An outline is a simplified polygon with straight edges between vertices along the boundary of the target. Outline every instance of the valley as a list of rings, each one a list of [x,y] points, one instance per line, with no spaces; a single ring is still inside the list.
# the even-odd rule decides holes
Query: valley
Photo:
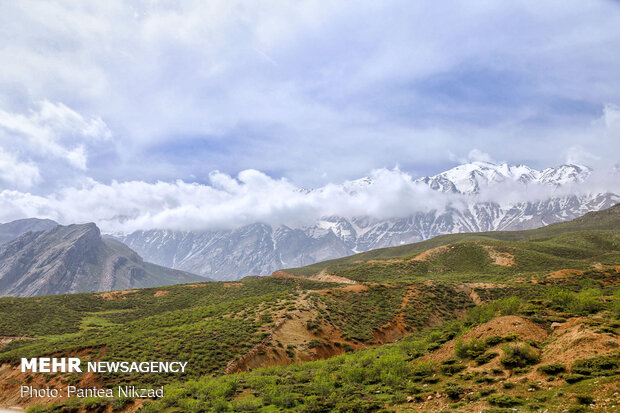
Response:
[[[528,231],[446,235],[416,244],[378,250],[304,267],[278,271],[269,277],[247,277],[235,282],[212,282],[104,292],[24,298],[0,297],[0,361],[1,405],[30,407],[30,411],[132,411],[139,407],[146,411],[415,411],[507,409],[512,407],[558,411],[590,404],[609,412],[617,406],[620,299],[618,288],[620,265],[620,205],[570,221]],[[15,371],[21,357],[80,357],[83,361],[180,360],[189,362],[184,374],[60,374],[49,377]],[[19,398],[19,385],[24,382],[49,386],[102,386],[113,388],[129,383],[139,387],[164,386],[165,396],[154,401],[109,398],[28,400]]]

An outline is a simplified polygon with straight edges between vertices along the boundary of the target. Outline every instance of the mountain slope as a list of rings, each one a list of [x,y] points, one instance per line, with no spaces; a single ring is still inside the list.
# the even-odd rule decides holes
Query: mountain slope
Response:
[[[57,223],[51,220],[47,219],[28,218],[13,221],[8,223],[0,224],[0,244],[3,244],[14,239],[23,234],[30,231],[42,231],[51,229],[58,225]]]
[[[473,161],[437,175],[416,180],[418,185],[426,185],[448,198],[458,200],[443,207],[422,211],[411,211],[410,216],[380,219],[367,216],[348,217],[338,216],[323,217],[313,224],[299,227],[274,226],[258,223],[230,230],[206,231],[183,231],[161,230],[138,231],[117,237],[147,260],[158,264],[199,274],[220,280],[234,280],[250,274],[266,275],[280,268],[297,267],[361,252],[422,241],[444,234],[475,232],[526,230],[573,219],[589,212],[609,208],[620,201],[620,195],[611,192],[568,194],[570,187],[587,179],[592,169],[579,165],[563,165],[538,171],[523,165],[515,166]],[[353,195],[377,184],[370,178],[363,178],[342,184],[342,190]],[[519,201],[504,200],[504,192],[511,192]],[[537,198],[532,194],[547,194]],[[520,200],[529,196],[535,200]]]
[[[479,255],[490,256],[489,252],[481,251],[498,245],[497,241],[504,241],[500,244],[505,253],[514,254],[515,249],[520,252],[525,263],[535,253],[540,270],[552,269],[554,265],[550,260],[560,257],[558,262],[565,263],[573,258],[585,258],[590,250],[593,257],[598,257],[601,252],[613,254],[619,252],[618,235],[620,228],[620,203],[603,211],[591,212],[581,217],[568,222],[554,224],[541,228],[523,231],[504,231],[442,235],[429,240],[411,244],[374,250],[338,259],[323,262],[299,268],[285,269],[287,273],[309,276],[324,271],[345,276],[350,271],[361,271],[360,266],[372,267],[385,266],[381,261],[389,262],[396,259],[407,260],[417,268],[409,268],[411,275],[421,275],[433,271],[427,260],[416,260],[415,256],[429,250],[438,250],[446,246],[451,246],[451,250],[446,254],[441,254],[444,260],[455,254],[455,262],[465,262],[477,259]],[[505,268],[494,267],[489,259],[485,261],[488,268],[505,274],[521,272],[518,259],[516,265]],[[476,271],[481,272],[483,267],[479,267]],[[614,263],[612,254],[610,264]],[[527,270],[537,269],[530,266]],[[456,254],[464,254],[457,258]]]
[[[158,285],[198,281],[204,281],[204,278],[176,270],[167,269],[151,264],[145,264],[139,255],[117,240],[102,238],[99,230],[93,223],[80,225],[56,226],[50,230],[26,233],[0,247],[0,295],[24,296],[45,295],[145,287]]]

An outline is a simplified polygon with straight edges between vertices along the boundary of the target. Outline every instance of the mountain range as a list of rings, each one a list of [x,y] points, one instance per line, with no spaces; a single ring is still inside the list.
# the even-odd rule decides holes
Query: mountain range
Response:
[[[412,211],[408,216],[382,219],[365,216],[350,217],[338,216],[323,217],[311,225],[295,227],[257,223],[233,229],[198,231],[177,231],[164,229],[142,230],[116,237],[148,260],[164,266],[184,270],[219,280],[235,280],[247,275],[267,275],[280,268],[296,267],[379,248],[394,246],[425,240],[441,234],[468,232],[529,229],[576,218],[588,212],[608,208],[620,201],[618,193],[602,191],[578,194],[570,192],[570,186],[584,183],[593,171],[587,166],[569,164],[540,171],[523,165],[493,164],[486,161],[464,164],[434,176],[419,178],[415,182],[456,200],[441,207],[423,211]],[[374,184],[371,177],[343,183],[343,190],[353,193]],[[522,194],[522,200],[510,202],[504,199],[504,192],[509,190]],[[535,197],[532,193],[545,195]]]
[[[235,280],[248,275],[266,275],[283,268],[299,267],[375,249],[418,242],[444,234],[490,231],[531,229],[576,218],[588,212],[605,209],[620,202],[618,193],[602,191],[580,192],[572,190],[571,186],[585,183],[593,171],[589,167],[578,165],[565,165],[540,171],[521,165],[515,166],[482,162],[464,164],[434,176],[420,178],[413,182],[451,200],[443,206],[422,211],[412,211],[408,216],[382,219],[369,216],[325,216],[311,224],[297,227],[256,223],[232,229],[197,231],[177,231],[166,229],[143,230],[131,233],[102,236],[95,224],[61,226],[52,220],[35,218],[23,219],[0,225],[0,295],[35,295],[108,290],[152,286],[205,280],[195,274],[218,280]],[[354,194],[376,184],[371,177],[342,183],[342,191]],[[511,202],[503,195],[509,191],[521,195],[521,200]],[[526,200],[532,192],[546,196]]]

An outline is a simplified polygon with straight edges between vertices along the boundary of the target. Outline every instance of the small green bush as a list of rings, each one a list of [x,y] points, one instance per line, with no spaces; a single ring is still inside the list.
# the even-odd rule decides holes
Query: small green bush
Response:
[[[564,377],[565,381],[570,384],[576,383],[583,380],[588,378],[589,377],[581,374],[569,374],[565,376]]]
[[[430,362],[421,362],[414,365],[411,372],[414,381],[419,381],[425,378],[432,376],[435,372],[434,365]]]
[[[453,400],[458,400],[461,395],[464,394],[464,389],[457,383],[453,382],[449,382],[445,384],[444,389],[445,392],[448,397]]]
[[[522,345],[507,345],[503,346],[504,355],[500,361],[503,365],[510,368],[523,367],[530,365],[535,364],[539,361],[539,356],[535,351],[534,352],[528,344],[524,344]]]
[[[498,353],[494,352],[487,352],[475,358],[474,360],[478,366],[486,364],[494,358],[498,356]]]
[[[575,397],[578,403],[584,405],[589,405],[594,403],[594,399],[592,396],[585,394],[577,394],[579,395],[575,395]]]
[[[493,394],[488,397],[487,400],[490,404],[500,407],[512,407],[522,405],[523,401],[519,398],[503,394]]]
[[[538,371],[548,375],[556,375],[562,373],[566,371],[566,367],[563,364],[559,363],[551,363],[553,364],[543,365],[538,368]]]
[[[487,347],[491,347],[496,345],[502,342],[503,341],[502,337],[498,335],[494,335],[494,336],[487,337],[485,340],[485,344]]]
[[[463,359],[468,358],[475,358],[483,354],[486,349],[485,343],[481,340],[474,338],[472,338],[468,343],[464,343],[460,341],[457,342],[455,346],[455,354],[459,357]]]
[[[460,364],[452,364],[442,365],[440,366],[440,370],[443,374],[451,376],[464,370],[466,367],[465,365],[458,363]]]
[[[610,356],[598,356],[590,358],[577,360],[571,365],[571,373],[592,376],[596,376],[611,375],[617,373],[618,365],[618,359]]]

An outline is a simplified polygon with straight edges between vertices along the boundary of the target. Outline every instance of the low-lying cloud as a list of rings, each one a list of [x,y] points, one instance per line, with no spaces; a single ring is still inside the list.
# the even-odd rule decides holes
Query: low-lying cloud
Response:
[[[419,211],[441,210],[449,206],[460,208],[472,201],[491,201],[504,203],[519,202],[577,193],[620,192],[616,177],[605,171],[593,172],[587,181],[558,188],[550,185],[523,185],[516,182],[505,182],[484,188],[476,195],[465,195],[439,192],[416,180],[408,174],[397,169],[380,169],[372,171],[368,178],[336,184],[329,184],[313,190],[300,189],[285,179],[276,179],[256,170],[244,170],[235,177],[216,171],[209,175],[209,184],[188,183],[183,181],[147,183],[140,181],[102,183],[90,180],[82,186],[65,188],[44,196],[13,190],[0,191],[0,220],[4,222],[25,217],[51,218],[63,224],[95,221],[105,233],[127,233],[140,229],[204,230],[233,228],[257,222],[275,225],[304,226],[324,216],[367,216],[375,218],[403,217]]]

